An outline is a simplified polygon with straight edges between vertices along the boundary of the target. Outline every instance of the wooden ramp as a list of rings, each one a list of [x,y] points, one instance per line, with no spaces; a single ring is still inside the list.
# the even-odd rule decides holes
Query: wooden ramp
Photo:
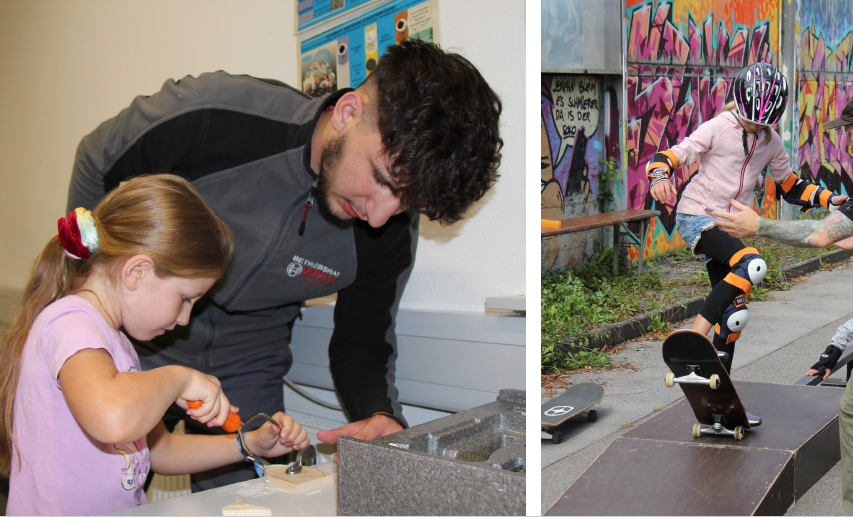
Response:
[[[544,515],[781,515],[840,459],[838,421],[838,405],[844,390],[837,388],[734,382],[745,408],[763,419],[761,426],[747,430],[744,440],[736,441],[730,437],[691,437],[695,418],[687,401],[683,400],[613,441]]]

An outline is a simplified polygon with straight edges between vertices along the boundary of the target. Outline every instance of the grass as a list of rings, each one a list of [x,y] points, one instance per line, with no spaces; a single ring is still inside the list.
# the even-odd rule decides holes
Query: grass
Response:
[[[618,274],[612,274],[612,249],[606,249],[595,253],[586,266],[559,273],[549,273],[541,279],[542,306],[541,337],[541,357],[543,373],[578,369],[588,367],[606,368],[611,366],[608,355],[602,351],[590,349],[588,338],[591,331],[629,318],[636,314],[670,306],[693,296],[707,294],[710,290],[709,276],[703,266],[688,278],[676,278],[665,281],[661,280],[656,268],[662,260],[681,262],[697,260],[688,249],[681,249],[645,262],[650,266],[641,274],[632,274],[623,267]],[[784,267],[830,251],[835,248],[819,249],[796,248],[758,239],[745,239],[744,244],[757,248],[768,265],[768,272],[762,284],[754,287],[750,301],[762,301],[767,299],[771,290],[787,290],[790,286],[781,271]],[[659,318],[652,320],[651,332],[657,335],[668,331],[668,324]],[[559,344],[572,342],[577,353],[568,352]]]

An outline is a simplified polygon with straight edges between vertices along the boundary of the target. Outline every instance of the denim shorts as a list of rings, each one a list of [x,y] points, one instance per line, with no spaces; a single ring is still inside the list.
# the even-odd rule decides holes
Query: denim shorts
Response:
[[[695,254],[695,249],[701,237],[702,232],[714,226],[714,217],[710,216],[703,216],[683,214],[678,213],[676,216],[676,229],[683,240],[687,243],[691,250]]]

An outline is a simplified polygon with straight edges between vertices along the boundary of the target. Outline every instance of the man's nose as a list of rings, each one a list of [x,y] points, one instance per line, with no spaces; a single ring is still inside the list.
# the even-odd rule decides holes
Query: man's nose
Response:
[[[368,223],[374,228],[378,228],[386,224],[389,218],[403,211],[401,203],[399,198],[391,192],[387,192],[379,197],[369,200],[365,207],[367,214]]]

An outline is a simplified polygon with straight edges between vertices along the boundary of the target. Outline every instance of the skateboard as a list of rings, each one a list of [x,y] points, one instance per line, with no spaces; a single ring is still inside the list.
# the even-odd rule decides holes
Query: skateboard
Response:
[[[570,387],[560,395],[542,404],[541,417],[541,426],[543,431],[551,435],[553,443],[558,444],[562,441],[562,432],[559,428],[563,423],[601,401],[604,394],[604,388],[596,383],[581,383]],[[597,413],[594,409],[588,412],[588,419],[591,423],[597,420]]]
[[[679,384],[698,421],[693,427],[693,436],[698,438],[704,434],[712,435],[733,436],[737,441],[744,438],[744,430],[751,428],[745,411],[727,371],[723,366],[713,345],[705,336],[691,330],[678,330],[667,336],[662,347],[663,359],[671,371],[666,376],[666,386],[670,387]]]

